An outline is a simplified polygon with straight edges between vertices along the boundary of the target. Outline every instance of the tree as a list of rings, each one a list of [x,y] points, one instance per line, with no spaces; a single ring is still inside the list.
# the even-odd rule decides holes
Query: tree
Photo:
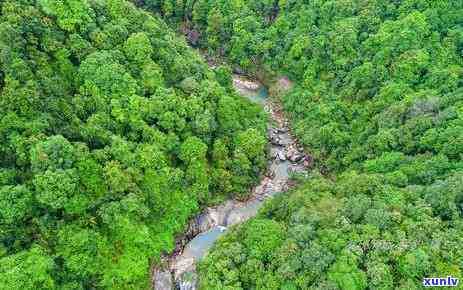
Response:
[[[98,275],[100,264],[101,266],[101,254],[107,246],[107,242],[106,238],[93,230],[80,228],[74,225],[70,225],[60,229],[58,236],[58,242],[57,253],[64,261],[65,267],[73,274],[83,280],[85,285],[91,285],[92,281],[88,278]]]
[[[37,199],[43,206],[51,209],[52,210],[61,210],[66,208],[68,211],[72,211],[73,207],[70,201],[74,195],[78,194],[77,190],[78,182],[78,177],[76,171],[72,169],[68,169],[66,170],[58,170],[54,171],[48,170],[35,176],[34,181],[35,188],[37,195]]]
[[[22,223],[28,217],[32,214],[31,209],[33,209],[33,194],[25,185],[9,186],[5,185],[5,186],[0,187],[0,215],[3,222],[10,225]]]
[[[231,180],[236,177],[227,164],[219,171],[213,172],[219,162],[208,147],[220,139],[226,148],[234,148],[233,137],[254,126],[264,128],[265,122],[262,111],[242,100],[235,101],[233,110],[238,125],[225,129],[216,121],[219,99],[228,96],[233,100],[235,96],[229,88],[222,87],[217,77],[196,53],[156,14],[146,12],[125,0],[93,1],[62,0],[18,1],[1,1],[0,35],[0,288],[17,289],[142,289],[148,286],[148,268],[159,261],[161,254],[173,250],[175,238],[185,227],[192,215],[213,202],[235,194]],[[194,1],[171,0],[146,3],[158,9],[165,5],[167,14],[182,18],[184,7],[191,10]],[[256,179],[257,171],[254,177],[246,177],[246,186]],[[221,180],[210,186],[211,179]]]
[[[70,32],[80,29],[84,28],[91,20],[92,9],[86,0],[82,1],[76,0],[52,1],[53,0],[41,0],[39,2],[46,13],[53,16],[57,17],[57,22],[60,27],[65,30]]]
[[[202,161],[205,159],[207,151],[207,145],[202,142],[199,138],[195,137],[189,137],[189,138],[185,140],[181,146],[180,150],[180,154],[179,156],[182,161],[183,161],[187,164],[191,164],[195,161]]]
[[[136,81],[133,78],[117,60],[117,54],[104,51],[105,52],[96,52],[89,55],[81,64],[79,70],[79,75],[83,86],[80,90],[86,90],[92,92],[93,97],[117,97],[134,95],[138,89]],[[97,101],[97,105],[107,105],[107,101],[102,103]],[[97,107],[97,110],[103,111],[107,108],[101,108]]]
[[[333,281],[338,285],[340,289],[367,289],[367,278],[366,274],[357,267],[355,259],[352,257],[344,256],[340,256],[334,264],[330,268],[328,275],[329,279]]]
[[[75,150],[73,146],[67,139],[60,135],[56,135],[50,137],[43,141],[38,143],[32,148],[31,153],[31,164],[33,171],[38,172],[42,172],[48,169],[54,171],[52,170],[62,169],[64,170],[73,168],[76,158],[76,154]]]
[[[236,138],[235,146],[247,154],[248,158],[254,160],[261,156],[262,152],[264,152],[265,147],[266,143],[265,137],[261,134],[255,129],[249,129],[239,134]]]
[[[22,251],[14,255],[7,256],[0,259],[0,284],[9,289],[19,290],[22,289],[57,289],[53,279],[51,275],[54,265],[52,257],[48,256],[45,250],[36,245],[27,250]]]
[[[154,94],[158,88],[163,87],[164,83],[164,79],[163,77],[161,68],[155,63],[153,62],[149,62],[143,66],[140,74],[141,76],[141,82],[140,87],[144,88],[145,92],[144,94],[147,95]]]
[[[135,33],[131,35],[126,41],[124,46],[124,50],[126,55],[128,59],[138,64],[142,64],[146,63],[150,60],[153,53],[153,49],[151,45],[150,40],[147,34],[143,32],[138,32],[140,33]]]

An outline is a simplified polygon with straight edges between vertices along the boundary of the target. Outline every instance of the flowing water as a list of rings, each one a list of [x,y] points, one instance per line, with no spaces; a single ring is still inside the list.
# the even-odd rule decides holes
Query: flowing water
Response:
[[[185,246],[183,254],[187,256],[192,257],[196,260],[200,260],[208,251],[212,247],[214,243],[218,238],[224,234],[227,228],[220,226],[216,226],[211,229],[205,232],[199,234],[194,238]]]
[[[252,198],[245,202],[230,200],[219,206],[206,209],[204,213],[199,216],[190,224],[189,231],[193,238],[186,240],[182,247],[181,251],[170,257],[168,269],[164,270],[157,269],[153,275],[154,290],[169,290],[174,287],[183,290],[192,290],[197,288],[197,277],[195,271],[196,263],[204,257],[214,244],[216,240],[225,234],[230,226],[240,223],[256,215],[264,200],[279,192],[288,190],[290,172],[305,172],[308,162],[308,157],[303,153],[301,148],[289,132],[287,123],[273,103],[267,98],[268,92],[266,88],[257,82],[250,81],[235,74],[233,81],[234,86],[238,93],[252,101],[262,105],[272,118],[268,125],[268,137],[270,145],[269,173],[263,177],[260,183],[253,191]]]

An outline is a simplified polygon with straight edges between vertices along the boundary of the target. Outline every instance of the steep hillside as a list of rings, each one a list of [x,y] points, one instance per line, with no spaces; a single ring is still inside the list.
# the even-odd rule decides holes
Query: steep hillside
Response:
[[[0,289],[141,289],[148,287],[149,266],[158,260],[161,252],[171,250],[174,245],[174,235],[181,232],[189,218],[203,205],[235,195],[245,197],[248,187],[256,181],[265,163],[265,117],[261,109],[237,97],[230,87],[232,78],[226,69],[209,70],[199,57],[159,19],[122,0],[1,0],[0,6]]]

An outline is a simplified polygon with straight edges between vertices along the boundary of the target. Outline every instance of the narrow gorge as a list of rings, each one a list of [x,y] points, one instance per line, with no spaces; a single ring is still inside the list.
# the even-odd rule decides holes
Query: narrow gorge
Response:
[[[165,257],[162,268],[153,269],[153,287],[157,290],[179,289],[184,290],[190,290],[197,289],[196,263],[202,259],[214,245],[215,241],[227,232],[229,227],[239,224],[255,216],[265,200],[280,192],[286,191],[293,185],[290,177],[294,174],[306,174],[311,162],[310,156],[304,152],[302,147],[291,133],[288,122],[283,115],[278,104],[268,96],[268,89],[259,82],[248,79],[241,75],[233,74],[233,86],[240,95],[263,106],[269,117],[267,135],[269,144],[268,167],[259,184],[253,188],[251,198],[245,201],[229,200],[219,206],[209,207],[192,220],[187,230],[177,242],[176,250],[169,256]],[[289,90],[292,84],[285,78],[281,78],[275,83],[283,90]]]

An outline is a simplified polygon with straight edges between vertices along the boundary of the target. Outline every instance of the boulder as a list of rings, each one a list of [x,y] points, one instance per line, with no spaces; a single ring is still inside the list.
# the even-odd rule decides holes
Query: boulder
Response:
[[[270,135],[269,133],[269,140],[272,145],[282,146],[283,145],[280,138],[277,134],[274,134],[273,131]]]
[[[257,195],[262,195],[264,193],[265,189],[265,184],[262,184],[258,186],[254,189],[254,193]]]
[[[209,229],[215,225],[214,222],[215,222],[208,212],[207,211],[197,216],[193,219],[189,225],[186,235],[187,236],[193,237],[200,233]]]
[[[228,200],[225,204],[218,206],[214,208],[210,208],[208,212],[209,216],[213,222],[213,225],[216,226],[221,225],[225,225],[227,216],[230,211],[230,210],[234,208],[234,201],[230,200]]]
[[[261,84],[260,83],[246,80],[243,80],[238,77],[234,76],[233,79],[233,83],[235,87],[236,88],[248,90],[252,91],[256,91],[260,89],[261,88]]]
[[[177,282],[181,280],[185,273],[192,272],[193,272],[197,269],[195,269],[196,261],[194,257],[190,256],[191,252],[190,254],[184,253],[183,252],[181,256],[177,256],[176,259],[172,265],[172,269],[174,274],[175,281]]]
[[[297,162],[301,161],[304,157],[304,155],[298,152],[297,152],[293,154],[289,157],[289,160],[292,162]]]
[[[246,72],[239,67],[240,66],[235,66],[234,68],[233,66],[233,73],[240,75],[246,74],[244,73]]]
[[[287,133],[288,132],[288,128],[286,127],[281,127],[277,129],[277,132],[280,133]]]
[[[169,271],[165,271],[157,270],[154,275],[154,290],[172,290],[174,289],[174,285],[172,279],[172,275]]]
[[[197,282],[198,278],[196,273],[194,272],[185,272],[187,273],[183,273],[177,280],[177,285],[178,289],[183,290],[196,290],[197,288]]]
[[[287,159],[284,153],[282,152],[284,151],[279,151],[277,154],[277,158],[281,161],[286,161]]]
[[[267,175],[268,178],[273,179],[276,175],[276,173],[274,169],[272,171],[271,169]]]
[[[257,214],[258,209],[257,205],[254,209],[250,207],[246,209],[244,208],[236,208],[235,210],[231,211],[227,217],[227,223],[226,221],[227,226],[232,226],[243,222],[251,218]],[[254,201],[257,202],[259,201]]]
[[[286,152],[286,156],[288,159],[292,157],[291,156],[294,154],[294,150],[292,146],[288,146]]]

